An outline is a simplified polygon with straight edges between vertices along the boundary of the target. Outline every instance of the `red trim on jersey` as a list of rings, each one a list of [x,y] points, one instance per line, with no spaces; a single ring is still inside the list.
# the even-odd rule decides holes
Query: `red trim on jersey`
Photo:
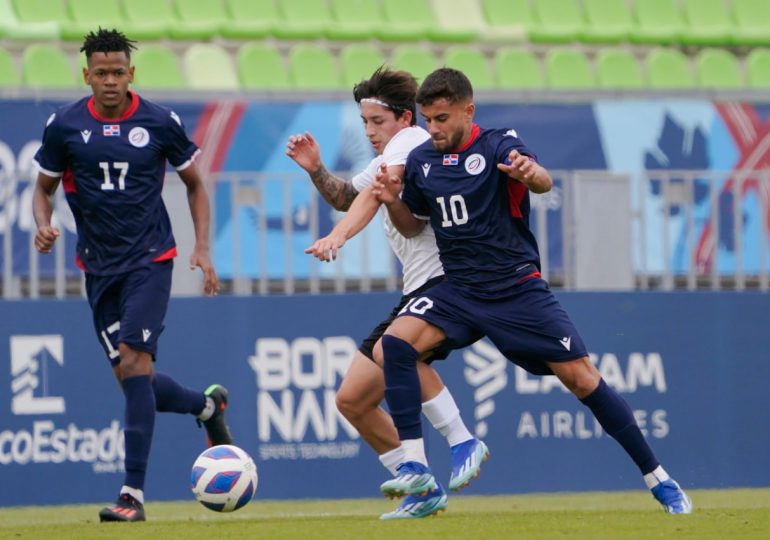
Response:
[[[79,256],[76,255],[75,259],[75,263],[78,268],[79,268],[84,272],[86,272],[86,269],[79,257]]]
[[[176,247],[173,247],[165,252],[154,259],[153,258],[152,262],[159,262],[175,258],[177,256],[177,252]]]
[[[477,139],[480,133],[480,129],[478,125],[474,123],[472,126],[471,133],[469,139],[457,149],[455,150],[456,154],[465,150],[470,147],[473,142]]]
[[[87,103],[87,107],[90,114],[98,121],[108,123],[119,122],[127,119],[135,113],[139,105],[139,96],[129,91],[127,95],[132,101],[129,107],[119,119],[110,119],[101,117],[97,112],[94,104],[95,100],[93,96],[91,96]]]
[[[77,192],[74,175],[72,169],[68,167],[64,172],[62,176],[62,183],[65,193],[73,193]]]
[[[527,192],[527,187],[519,181],[511,179],[508,183],[507,187],[509,198],[509,205],[511,216],[515,218],[523,218],[523,214],[521,210],[521,204]]]
[[[532,273],[522,277],[517,280],[516,283],[520,283],[526,280],[534,278],[541,278],[541,273],[538,271],[536,271]]]

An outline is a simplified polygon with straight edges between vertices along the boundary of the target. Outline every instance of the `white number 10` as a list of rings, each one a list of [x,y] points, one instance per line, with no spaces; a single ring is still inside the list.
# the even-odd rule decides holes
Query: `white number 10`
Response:
[[[112,179],[110,173],[110,164],[107,162],[99,162],[99,167],[103,170],[104,176],[104,181],[100,188],[103,190],[114,190],[116,186],[112,183]],[[125,190],[125,179],[127,175],[129,164],[126,162],[115,162],[111,165],[116,169],[120,171],[118,181],[118,190]]]
[[[441,209],[442,215],[442,227],[450,227],[454,225],[461,225],[468,222],[468,214],[465,202],[462,195],[452,195],[449,199],[449,208],[452,218],[450,222],[445,202],[444,197],[437,197],[436,199]]]

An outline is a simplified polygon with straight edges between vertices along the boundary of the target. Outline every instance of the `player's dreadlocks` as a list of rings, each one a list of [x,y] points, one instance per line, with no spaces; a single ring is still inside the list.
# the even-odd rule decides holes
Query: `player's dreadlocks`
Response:
[[[124,52],[127,58],[130,58],[131,50],[136,50],[135,41],[129,39],[122,33],[116,29],[109,30],[99,27],[98,31],[87,34],[80,51],[85,53],[87,58],[90,58],[93,53],[98,52],[106,53],[113,52]]]
[[[356,84],[353,90],[354,100],[360,104],[362,100],[370,100],[389,108],[395,115],[398,120],[404,112],[408,110],[412,112],[411,124],[416,126],[416,110],[415,99],[418,87],[416,80],[412,75],[404,71],[394,71],[381,66],[374,73],[371,77]]]

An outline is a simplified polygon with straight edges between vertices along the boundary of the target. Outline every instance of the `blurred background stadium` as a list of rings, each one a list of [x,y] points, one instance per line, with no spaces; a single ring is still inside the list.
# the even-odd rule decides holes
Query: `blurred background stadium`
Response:
[[[550,194],[533,197],[532,225],[541,246],[544,273],[578,323],[607,378],[637,407],[674,477],[696,487],[770,486],[768,371],[767,293],[770,205],[770,0],[0,0],[0,257],[3,377],[0,410],[0,466],[29,488],[19,500],[0,497],[0,505],[108,500],[120,471],[119,452],[109,446],[119,431],[119,403],[109,390],[98,391],[103,408],[80,402],[78,389],[110,386],[98,349],[90,327],[82,276],[74,264],[74,223],[61,197],[55,215],[65,233],[51,257],[39,257],[30,247],[35,230],[31,215],[32,162],[45,121],[57,106],[89,93],[80,73],[86,59],[78,51],[85,33],[100,26],[118,28],[137,41],[135,91],[175,109],[203,151],[200,161],[213,202],[212,252],[225,289],[221,299],[199,299],[199,277],[185,268],[192,241],[183,185],[169,172],[165,193],[180,250],[163,352],[164,364],[204,386],[213,377],[235,390],[234,424],[242,445],[262,464],[265,497],[356,496],[370,492],[381,474],[374,456],[334,413],[333,392],[352,347],[390,308],[400,291],[399,268],[377,223],[345,247],[338,263],[319,265],[301,252],[340,217],[317,194],[306,176],[283,152],[288,135],[310,130],[319,141],[326,166],[348,179],[373,157],[351,97],[351,87],[383,63],[410,71],[419,79],[443,64],[463,70],[474,84],[480,125],[515,128],[552,172],[557,184]],[[511,454],[545,463],[544,457],[572,451],[597,469],[511,472],[491,462],[486,493],[642,487],[628,463],[587,423],[580,406],[549,383],[526,378],[483,341],[440,368],[476,433],[490,439],[496,458]],[[201,448],[190,426],[162,420],[153,451],[153,469],[181,479],[172,486],[149,480],[158,498],[185,498],[185,471]],[[50,474],[91,475],[93,483],[68,493],[42,491],[35,481]],[[40,450],[59,428],[75,441],[77,433],[93,430],[98,450],[74,441],[72,453]],[[370,485],[345,485],[330,494],[338,466],[355,467]],[[281,483],[282,470],[318,480],[306,493]],[[183,457],[170,457],[171,448],[185,448]]]

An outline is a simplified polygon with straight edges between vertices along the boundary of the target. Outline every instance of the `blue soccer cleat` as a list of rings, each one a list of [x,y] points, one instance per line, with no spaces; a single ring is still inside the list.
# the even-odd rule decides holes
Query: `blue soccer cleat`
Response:
[[[451,452],[452,470],[449,483],[449,490],[457,491],[467,486],[473,478],[478,476],[483,461],[487,460],[490,452],[484,442],[478,439],[474,438],[451,447]]]
[[[436,489],[423,495],[408,495],[398,507],[394,511],[380,515],[380,520],[405,519],[414,519],[426,517],[434,515],[445,510],[448,504],[447,494],[439,484]]]
[[[429,468],[421,463],[412,461],[400,464],[397,469],[398,473],[396,477],[385,482],[380,487],[381,492],[386,496],[391,498],[409,495],[426,494],[439,488],[438,484]]]
[[[682,489],[677,482],[672,479],[667,479],[657,484],[651,491],[656,500],[662,505],[666,513],[675,514],[690,514],[692,511],[692,504],[690,499]]]

